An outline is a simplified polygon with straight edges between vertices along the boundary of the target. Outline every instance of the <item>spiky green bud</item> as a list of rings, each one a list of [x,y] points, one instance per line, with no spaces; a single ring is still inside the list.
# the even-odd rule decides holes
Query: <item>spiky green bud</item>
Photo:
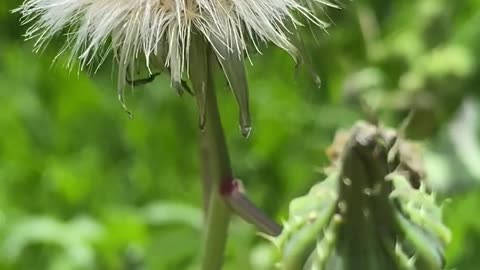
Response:
[[[399,139],[395,131],[364,123],[358,123],[353,129],[339,137],[333,151],[339,153],[327,179],[313,186],[307,195],[295,199],[290,203],[289,217],[281,234],[272,240],[279,251],[278,268],[288,270],[298,270],[302,269],[315,270],[393,270],[397,269],[428,270],[442,269],[445,263],[443,250],[450,239],[450,232],[441,222],[441,210],[432,193],[427,191],[425,187],[424,173],[419,165],[418,153],[409,142]]]

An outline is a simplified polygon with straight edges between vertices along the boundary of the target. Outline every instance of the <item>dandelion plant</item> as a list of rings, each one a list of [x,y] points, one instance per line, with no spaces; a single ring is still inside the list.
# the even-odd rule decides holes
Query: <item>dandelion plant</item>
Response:
[[[197,100],[202,142],[202,159],[205,205],[205,231],[203,251],[203,269],[208,270],[220,269],[225,245],[231,209],[258,226],[266,233],[279,234],[280,228],[251,203],[239,188],[239,181],[234,178],[218,110],[214,81],[215,73],[223,73],[234,95],[239,107],[239,123],[241,132],[246,138],[250,134],[251,126],[249,107],[249,95],[245,64],[251,52],[260,50],[260,43],[272,43],[292,55],[299,64],[302,58],[296,38],[297,29],[305,23],[326,27],[325,23],[315,15],[324,6],[336,6],[328,0],[113,0],[27,0],[16,11],[22,14],[22,23],[30,25],[25,35],[27,39],[35,39],[35,50],[40,52],[56,35],[65,34],[66,42],[60,54],[66,53],[70,55],[67,64],[71,69],[77,63],[81,70],[95,70],[112,54],[118,69],[118,96],[123,107],[128,111],[124,97],[125,88],[136,85],[135,76],[138,71],[147,71],[150,77],[145,80],[150,81],[161,73],[168,73],[172,87],[181,92],[192,92]]]
[[[245,63],[250,61],[251,53],[260,51],[262,43],[270,43],[290,54],[298,65],[304,62],[304,49],[298,35],[299,29],[307,25],[323,28],[328,25],[317,16],[326,7],[337,7],[335,0],[27,0],[14,11],[20,13],[22,24],[28,25],[25,38],[35,40],[34,51],[41,51],[54,37],[65,35],[65,44],[58,55],[68,54],[67,68],[78,66],[80,70],[96,71],[112,54],[118,75],[117,87],[120,103],[128,113],[124,92],[130,87],[154,80],[156,76],[167,74],[171,85],[179,94],[190,93],[196,98],[200,131],[205,226],[202,253],[202,270],[221,270],[230,217],[234,213],[256,226],[278,249],[278,266],[284,270],[318,269],[336,270],[439,269],[444,265],[444,249],[450,234],[441,222],[441,211],[432,195],[425,190],[422,173],[404,161],[411,156],[401,151],[406,144],[393,133],[378,126],[363,124],[355,126],[333,160],[334,165],[326,180],[314,186],[308,195],[293,200],[290,206],[290,216],[282,228],[249,200],[240,181],[233,172],[219,112],[215,87],[215,77],[225,77],[238,105],[240,131],[247,139],[252,129],[249,105],[249,91]],[[138,73],[148,73],[147,78],[138,79]]]

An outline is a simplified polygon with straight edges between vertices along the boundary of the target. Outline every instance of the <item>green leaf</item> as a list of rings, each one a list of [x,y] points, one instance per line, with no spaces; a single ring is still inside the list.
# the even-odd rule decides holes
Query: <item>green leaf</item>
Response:
[[[223,70],[225,77],[226,77],[230,87],[233,92],[240,110],[239,120],[241,132],[243,136],[248,137],[251,131],[251,123],[249,99],[249,93],[247,77],[244,65],[244,57],[243,52],[235,51],[227,46],[217,39],[213,37],[211,38],[217,58]]]

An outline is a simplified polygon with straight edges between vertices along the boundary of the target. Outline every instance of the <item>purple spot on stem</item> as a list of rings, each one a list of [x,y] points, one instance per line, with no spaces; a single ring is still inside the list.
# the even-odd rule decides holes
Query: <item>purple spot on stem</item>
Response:
[[[219,190],[221,195],[224,196],[228,197],[232,195],[234,191],[236,191],[239,187],[239,183],[238,181],[234,179],[229,179],[231,180],[226,180],[221,182]]]

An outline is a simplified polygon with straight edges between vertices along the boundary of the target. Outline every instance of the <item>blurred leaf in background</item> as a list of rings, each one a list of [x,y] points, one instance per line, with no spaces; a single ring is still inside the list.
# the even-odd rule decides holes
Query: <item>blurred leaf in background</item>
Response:
[[[135,119],[130,120],[118,103],[108,63],[96,74],[64,70],[61,57],[55,66],[51,62],[61,45],[62,37],[52,41],[52,45],[40,55],[32,53],[32,41],[24,42],[18,15],[9,12],[20,4],[20,0],[3,0],[0,6],[0,269],[12,270],[31,269],[126,269],[197,269],[201,223],[201,196],[197,138],[199,133],[194,99],[187,96],[179,98],[164,77],[159,77],[151,84],[137,88],[126,96]],[[220,95],[221,111],[236,174],[243,180],[253,200],[278,220],[287,215],[287,206],[291,199],[305,193],[321,177],[314,171],[328,163],[324,152],[337,129],[350,126],[355,120],[373,115],[390,126],[400,126],[409,113],[413,112],[405,134],[421,141],[428,153],[426,159],[433,188],[452,201],[445,206],[446,221],[453,231],[453,241],[448,251],[449,268],[478,270],[480,259],[475,252],[480,249],[480,217],[477,212],[480,199],[478,163],[480,159],[479,141],[480,27],[480,0],[449,0],[360,0],[344,1],[342,10],[328,10],[325,16],[333,23],[326,33],[319,30],[304,29],[305,47],[310,51],[312,66],[322,80],[321,90],[305,69],[296,72],[293,60],[285,53],[273,48],[265,48],[262,55],[252,55],[253,66],[247,66],[251,88],[253,131],[248,141],[238,133],[236,106],[226,85]],[[250,225],[236,218],[231,227],[225,270],[271,269],[271,254],[265,243]]]

